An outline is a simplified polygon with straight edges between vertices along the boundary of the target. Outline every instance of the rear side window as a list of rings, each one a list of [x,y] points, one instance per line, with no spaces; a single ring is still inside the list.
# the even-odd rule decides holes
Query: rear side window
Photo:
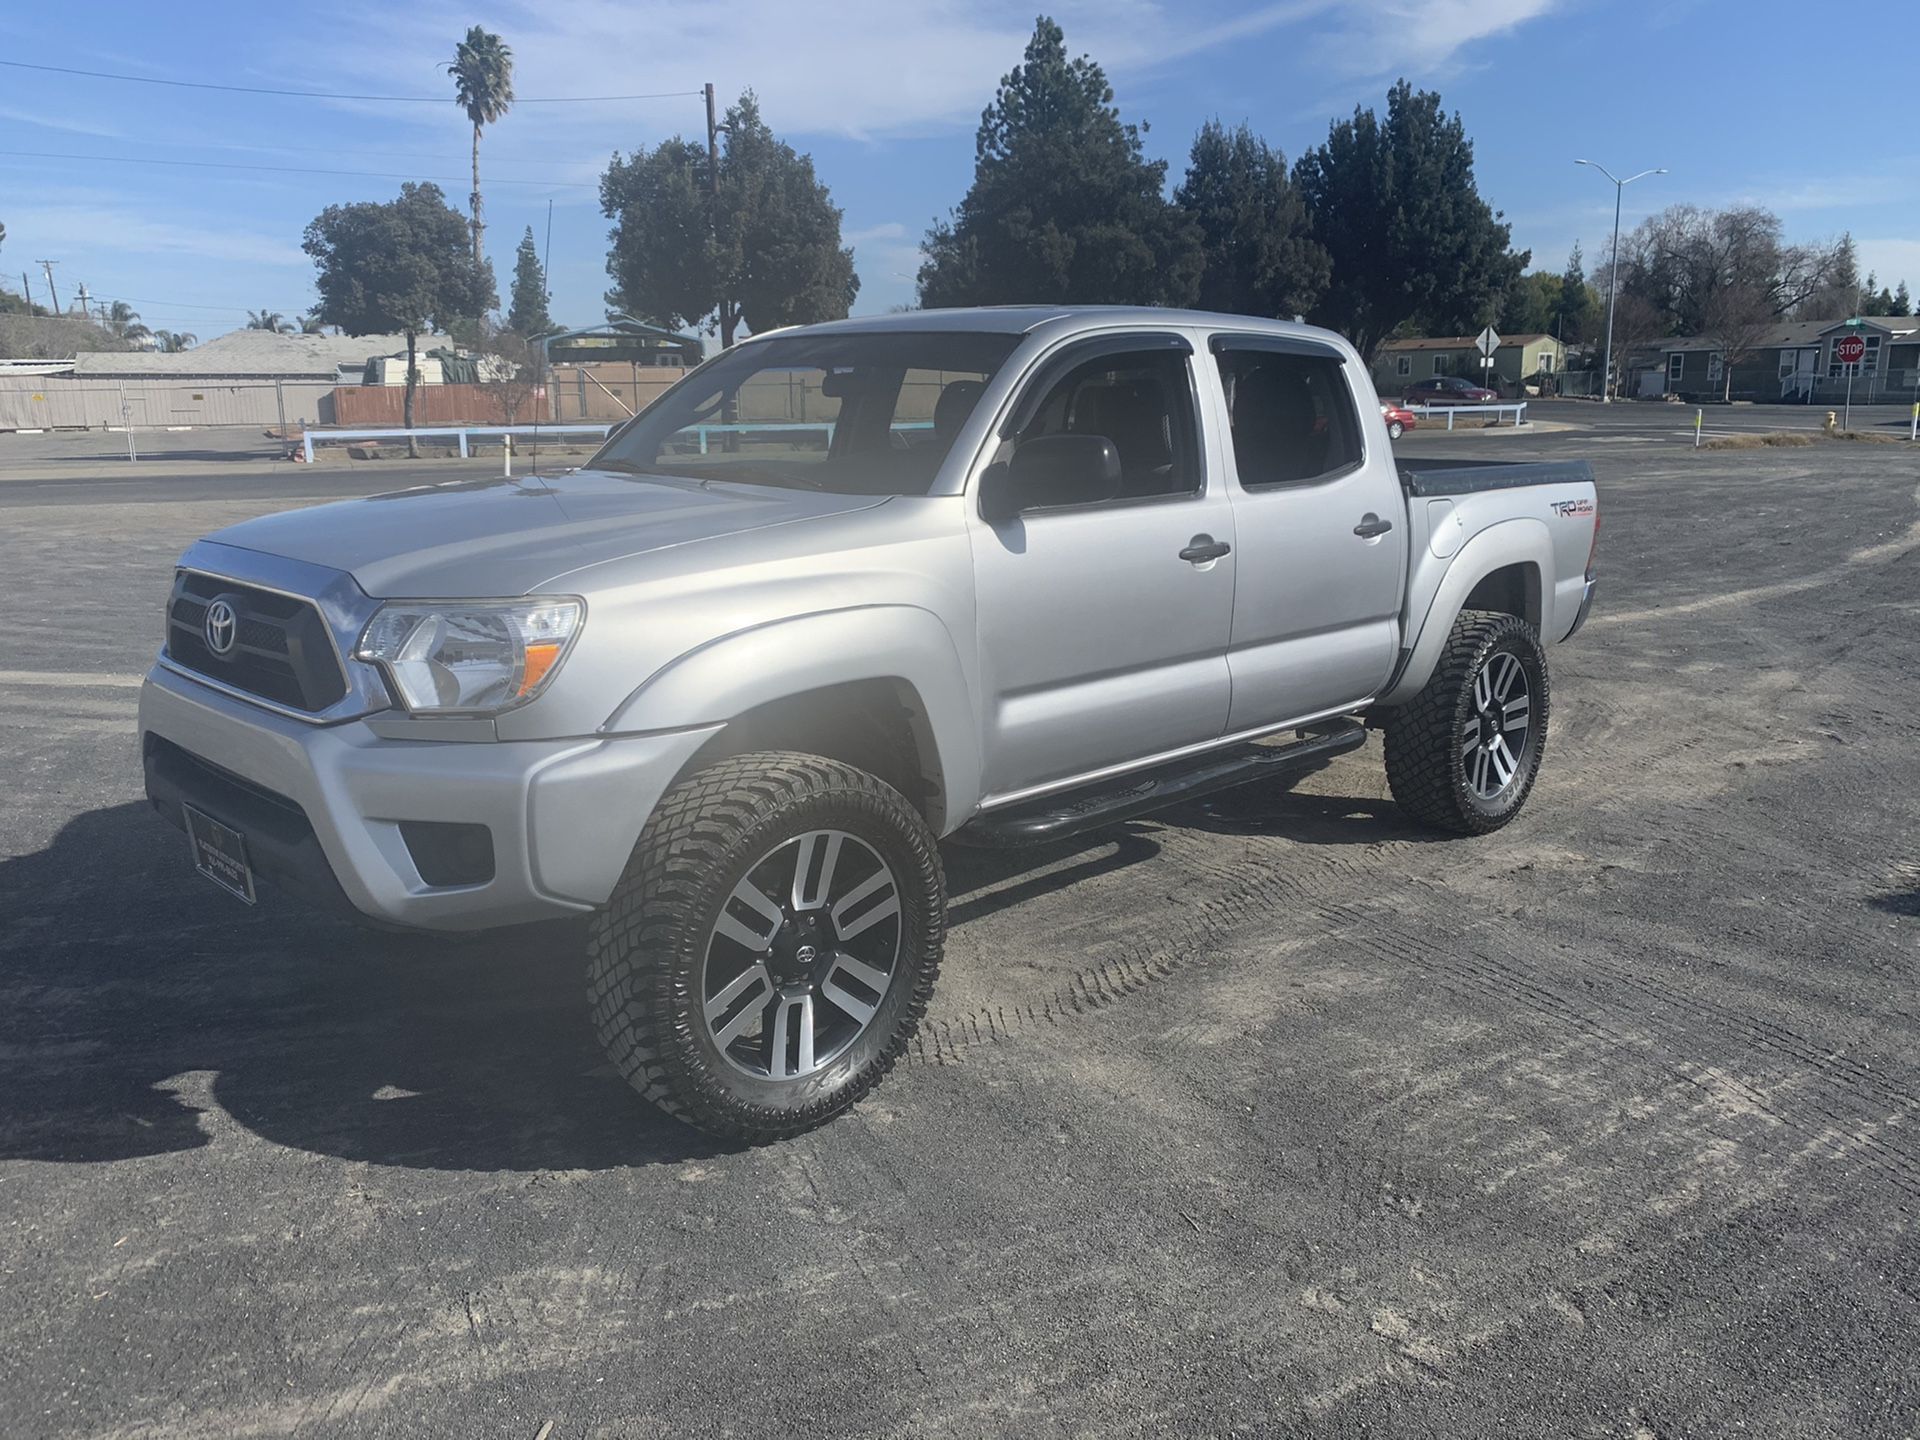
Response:
[[[1348,470],[1360,462],[1359,425],[1341,362],[1335,357],[1227,347],[1217,351],[1221,378],[1227,396],[1236,466],[1241,485],[1246,488],[1310,482]]]
[[[1096,434],[1111,439],[1122,463],[1122,500],[1191,493],[1200,489],[1202,476],[1197,457],[1195,415],[1186,354],[1169,348],[1140,352],[1108,353],[1074,367],[1051,384],[1015,443],[1053,434]]]

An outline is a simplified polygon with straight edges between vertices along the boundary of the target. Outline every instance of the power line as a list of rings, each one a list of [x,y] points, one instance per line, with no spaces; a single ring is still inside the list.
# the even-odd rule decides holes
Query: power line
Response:
[[[365,101],[390,103],[452,104],[451,96],[389,95],[343,93],[264,87],[252,87],[149,77],[55,66],[10,60],[0,60],[0,66],[43,72],[132,83],[223,92],[315,99]],[[623,95],[549,97],[516,97],[513,104],[608,103],[696,97],[704,93],[696,90],[681,92],[659,92]]]
[[[176,160],[157,158],[7,150],[0,152],[0,157],[162,166],[170,167],[254,171],[273,173],[415,181],[424,180],[460,184],[469,183],[471,177],[423,175],[417,173],[365,172],[350,170],[257,165],[234,162],[215,162]],[[558,188],[597,188],[597,183],[499,178],[490,180],[488,184],[509,184],[549,189]]]

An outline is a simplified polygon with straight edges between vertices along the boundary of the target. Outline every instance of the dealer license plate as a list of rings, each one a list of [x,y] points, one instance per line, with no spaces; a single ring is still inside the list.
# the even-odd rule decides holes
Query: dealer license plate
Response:
[[[242,833],[188,806],[183,806],[186,828],[196,870],[249,905],[256,903],[254,882]]]

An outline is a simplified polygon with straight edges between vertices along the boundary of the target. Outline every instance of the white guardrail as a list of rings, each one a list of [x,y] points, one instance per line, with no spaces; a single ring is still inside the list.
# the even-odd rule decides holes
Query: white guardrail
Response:
[[[543,424],[539,425],[487,426],[326,430],[305,431],[302,444],[305,462],[314,461],[314,444],[368,440],[401,439],[412,437],[430,440],[457,439],[460,457],[469,457],[469,437],[491,437],[532,435],[590,434],[604,438],[615,427],[610,424]]]
[[[313,430],[305,432],[302,444],[305,461],[313,461],[315,444],[364,440],[406,439],[411,436],[429,440],[456,440],[461,458],[469,457],[469,437],[527,436],[586,433],[605,438],[617,426],[613,424],[543,424],[535,425],[392,428],[369,429]],[[673,438],[697,443],[699,454],[709,454],[709,438],[715,435],[808,432],[824,435],[830,445],[835,428],[834,421],[808,422],[716,422],[686,426]],[[889,428],[896,431],[923,431],[933,429],[932,421],[896,423]]]
[[[1495,416],[1494,424],[1498,426],[1500,415],[1510,411],[1514,413],[1514,426],[1525,423],[1524,414],[1528,402],[1522,402],[1485,405],[1438,406],[1412,405],[1403,407],[1419,417],[1426,418],[1445,413],[1448,422],[1446,428],[1450,431],[1454,429],[1453,421],[1456,414],[1478,414],[1491,413]]]

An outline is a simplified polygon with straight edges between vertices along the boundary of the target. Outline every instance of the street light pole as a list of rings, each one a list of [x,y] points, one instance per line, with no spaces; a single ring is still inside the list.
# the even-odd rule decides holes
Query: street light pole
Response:
[[[1650,175],[1669,173],[1665,168],[1646,170],[1622,180],[1615,177],[1603,165],[1584,159],[1576,159],[1575,164],[1597,169],[1616,186],[1616,213],[1614,222],[1606,336],[1603,363],[1603,403],[1610,403],[1612,396],[1611,347],[1618,280],[1618,247],[1622,200],[1625,185]]]

